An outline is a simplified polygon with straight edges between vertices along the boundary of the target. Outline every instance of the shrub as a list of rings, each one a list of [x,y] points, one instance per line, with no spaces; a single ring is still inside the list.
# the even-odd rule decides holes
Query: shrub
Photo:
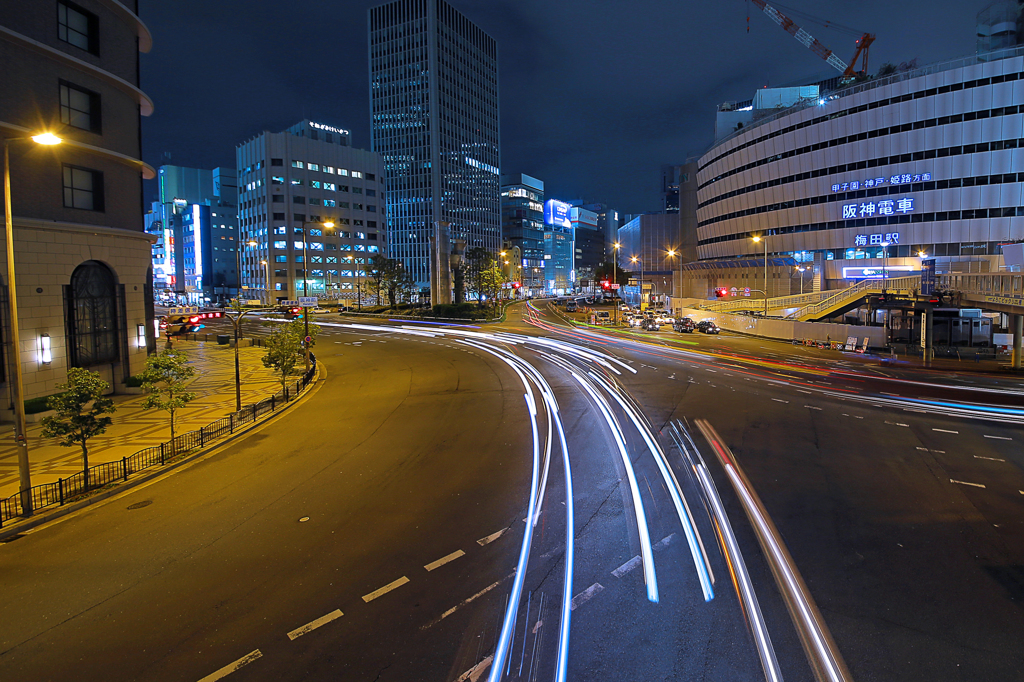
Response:
[[[45,396],[28,399],[24,401],[25,411],[26,414],[36,414],[50,410],[51,409],[47,406],[47,402],[51,396]]]
[[[127,377],[124,382],[126,387],[142,387],[143,381],[141,377],[137,375]]]

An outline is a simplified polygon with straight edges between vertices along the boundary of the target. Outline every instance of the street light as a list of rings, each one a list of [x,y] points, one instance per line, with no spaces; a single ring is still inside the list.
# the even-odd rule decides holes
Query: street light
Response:
[[[765,308],[764,315],[767,319],[768,311],[768,266],[767,257],[768,253],[767,244],[767,234],[764,236],[756,235],[751,238],[756,244],[764,240],[764,286]]]
[[[9,142],[30,139],[38,144],[48,146],[60,144],[62,139],[51,133],[47,132],[26,138],[3,138],[5,230],[11,335],[11,356],[14,369],[14,383],[12,387],[12,399],[14,403],[15,421],[15,441],[17,448],[20,485],[20,500],[23,515],[31,515],[33,511],[28,453],[27,429],[23,395],[24,394],[23,375],[20,353],[20,332],[15,271],[13,221],[9,151]]]
[[[613,285],[618,286],[617,275],[617,252],[620,247],[621,249],[621,244],[616,241],[613,245]],[[617,326],[617,318],[618,304],[617,301],[614,305],[613,317],[615,326]],[[617,287],[612,291],[618,292]],[[617,297],[614,295],[613,299]]]
[[[641,276],[639,284],[640,294],[640,313],[644,312],[644,290],[643,292],[644,274],[643,263],[641,259],[636,256],[631,256],[631,263],[640,263],[641,272]]]
[[[803,272],[806,271],[806,268],[798,266],[795,266],[795,268],[800,274],[800,294],[803,295]]]
[[[265,305],[270,306],[271,302],[270,276],[269,261],[268,259],[263,259],[259,262],[264,266],[265,272]]]
[[[681,258],[681,252],[677,253],[674,249],[670,249],[666,252],[669,257],[679,257],[680,273],[680,286],[682,286],[682,276],[681,265],[682,267]],[[674,281],[670,291],[670,295],[674,295]]]
[[[883,283],[882,290],[883,296],[886,292],[887,284],[887,264],[888,250],[889,242],[884,242],[881,244],[883,247],[883,271],[882,275]]]
[[[308,242],[306,228],[307,224],[319,224],[314,221],[302,221],[303,251],[303,285],[304,297],[308,298],[308,287],[309,265],[307,247]],[[304,325],[304,340],[303,338],[305,367],[307,375],[310,369],[309,348],[309,344],[306,340],[309,336],[309,321],[310,311],[305,308],[303,313]],[[334,223],[329,220],[321,223],[324,228],[329,229],[333,229]]]

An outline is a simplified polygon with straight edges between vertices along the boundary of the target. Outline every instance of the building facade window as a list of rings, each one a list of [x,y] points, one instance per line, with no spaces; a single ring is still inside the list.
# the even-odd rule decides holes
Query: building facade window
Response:
[[[63,165],[63,185],[64,207],[96,211],[103,211],[103,174],[100,172],[68,165]]]
[[[113,272],[105,265],[97,261],[86,261],[76,268],[71,277],[70,284],[67,289],[69,358],[71,366],[84,367],[113,362],[119,359],[118,344],[117,291]]]
[[[58,38],[63,41],[94,54],[99,53],[98,18],[93,14],[73,3],[67,2],[57,2],[58,26]]]
[[[80,88],[62,80],[59,84],[60,118],[63,124],[99,134],[101,130],[100,125],[100,97],[97,93]]]

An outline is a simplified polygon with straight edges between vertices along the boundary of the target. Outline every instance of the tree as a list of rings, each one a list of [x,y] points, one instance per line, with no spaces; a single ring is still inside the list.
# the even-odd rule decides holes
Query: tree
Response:
[[[611,261],[606,261],[598,266],[595,270],[595,279],[602,281],[606,280],[611,281],[617,277],[617,283],[621,286],[626,286],[632,274],[628,271],[621,267],[616,268]]]
[[[374,292],[378,305],[384,299],[382,294],[386,288],[385,282],[389,268],[389,260],[383,254],[377,253],[369,258],[366,269],[366,274],[369,279],[368,284]]]
[[[70,368],[67,373],[67,382],[58,386],[59,393],[48,398],[47,407],[56,413],[42,420],[42,434],[46,437],[58,438],[61,447],[73,447],[77,444],[81,447],[85,488],[89,488],[88,442],[92,437],[102,434],[112,422],[111,414],[116,410],[112,400],[104,395],[110,387],[98,374],[82,368]]]
[[[175,428],[176,412],[195,399],[197,395],[186,390],[186,383],[195,375],[195,369],[189,363],[185,352],[173,349],[167,349],[146,359],[146,368],[141,375],[142,386],[148,395],[142,405],[143,409],[159,408],[169,413],[172,455],[175,451]]]
[[[287,386],[289,378],[297,373],[296,368],[303,359],[304,355],[303,345],[305,330],[303,322],[299,320],[295,320],[284,325],[276,325],[269,337],[265,341],[267,352],[262,359],[263,365],[277,373],[283,389]],[[320,330],[319,325],[309,324],[309,334],[315,345],[315,340]]]

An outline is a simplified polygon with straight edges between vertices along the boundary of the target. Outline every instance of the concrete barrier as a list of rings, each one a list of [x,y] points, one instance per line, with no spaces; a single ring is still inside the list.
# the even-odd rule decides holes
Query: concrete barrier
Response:
[[[848,337],[856,337],[858,347],[862,345],[865,337],[869,339],[868,345],[872,348],[885,348],[885,329],[880,327],[871,327],[829,323],[801,322],[792,320],[768,319],[684,308],[683,315],[697,321],[709,319],[725,330],[762,337],[789,341],[798,340],[809,340],[819,342],[845,342]]]

